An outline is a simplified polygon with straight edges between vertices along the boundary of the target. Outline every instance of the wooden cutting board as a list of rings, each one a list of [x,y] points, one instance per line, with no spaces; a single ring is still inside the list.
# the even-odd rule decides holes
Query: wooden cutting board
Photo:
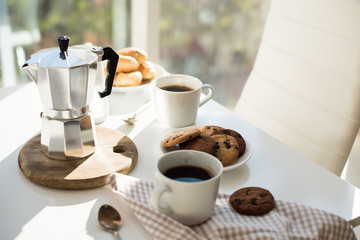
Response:
[[[44,155],[40,150],[40,134],[31,139],[24,145],[19,154],[18,159],[19,166],[26,177],[39,184],[54,188],[63,189],[87,189],[102,186],[106,184],[107,177],[113,172],[118,172],[124,174],[128,174],[133,169],[137,162],[138,158],[138,154],[136,146],[129,138],[122,133],[108,128],[96,126],[96,151],[90,156],[77,160],[60,160],[52,159]]]

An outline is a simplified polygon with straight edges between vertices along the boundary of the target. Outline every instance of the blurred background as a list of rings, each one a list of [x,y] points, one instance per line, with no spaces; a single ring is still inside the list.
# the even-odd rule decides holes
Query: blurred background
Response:
[[[144,47],[148,51],[150,60],[162,65],[168,72],[193,75],[214,86],[216,90],[215,99],[230,109],[234,107],[253,64],[260,41],[264,23],[269,6],[270,0],[166,0],[42,0],[0,0],[0,88],[31,81],[19,67],[33,54],[40,49],[57,46],[57,37],[63,35],[71,36],[70,45],[90,42],[94,45],[101,46],[110,46],[117,50],[121,48],[133,45],[142,40],[141,34],[133,34],[141,31],[155,47],[149,45]],[[133,25],[140,21],[145,24]]]

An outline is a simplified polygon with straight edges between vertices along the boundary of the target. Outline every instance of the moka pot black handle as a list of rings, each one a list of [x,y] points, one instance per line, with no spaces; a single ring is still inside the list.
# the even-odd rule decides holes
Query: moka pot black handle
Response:
[[[119,57],[117,53],[111,48],[106,46],[102,48],[103,52],[102,60],[108,60],[107,67],[107,75],[105,81],[105,89],[101,92],[99,92],[100,97],[103,98],[111,94],[113,84],[115,76]]]

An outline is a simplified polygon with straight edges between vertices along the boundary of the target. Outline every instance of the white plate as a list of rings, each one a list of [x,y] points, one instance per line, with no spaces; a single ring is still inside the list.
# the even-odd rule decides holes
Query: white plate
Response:
[[[244,139],[246,143],[246,148],[244,154],[237,159],[232,165],[224,167],[224,171],[228,171],[239,167],[245,164],[250,158],[252,154],[252,148],[248,141],[245,140],[247,139]],[[160,147],[163,153],[167,153],[173,151],[178,150],[180,149],[178,145],[171,147],[163,147],[162,144],[165,138],[166,138],[179,132],[183,131],[187,129],[200,128],[197,126],[188,126],[190,127],[181,128],[174,130],[168,133],[161,139],[160,143]]]
[[[150,82],[151,84],[152,80],[147,80],[142,83],[142,84],[137,86],[121,87],[112,87],[112,91],[116,92],[125,93],[142,90],[150,86]],[[156,73],[156,77],[158,77],[166,74],[166,72],[163,67],[158,64],[151,62],[154,65]]]

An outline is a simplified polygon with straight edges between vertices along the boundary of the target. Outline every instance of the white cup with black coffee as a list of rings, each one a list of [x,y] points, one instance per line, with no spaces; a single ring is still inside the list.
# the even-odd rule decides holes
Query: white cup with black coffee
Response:
[[[213,214],[219,187],[221,175],[223,171],[223,167],[220,161],[215,157],[209,154],[203,152],[192,150],[178,150],[163,155],[158,162],[156,172],[156,186],[150,196],[150,202],[153,207],[174,219],[186,225],[196,225],[204,222],[211,218]]]
[[[174,127],[182,127],[190,125],[194,123],[197,116],[198,108],[204,104],[212,98],[214,94],[214,88],[208,84],[204,84],[197,78],[188,75],[174,74],[162,76],[153,81],[153,97],[157,118],[162,123]],[[207,88],[207,92],[201,99],[201,93],[206,90]]]

